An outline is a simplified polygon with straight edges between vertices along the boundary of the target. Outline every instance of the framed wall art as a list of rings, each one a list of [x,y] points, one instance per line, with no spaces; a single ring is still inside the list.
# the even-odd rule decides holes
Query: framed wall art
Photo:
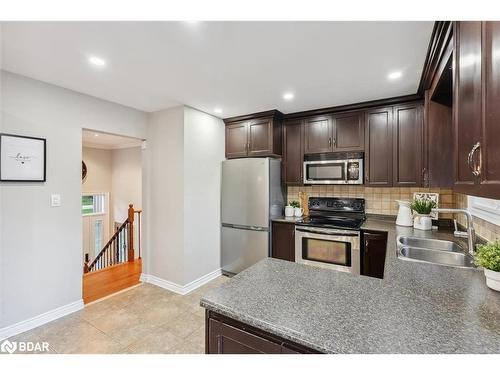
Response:
[[[0,133],[0,181],[5,182],[46,182],[46,139],[24,136]]]

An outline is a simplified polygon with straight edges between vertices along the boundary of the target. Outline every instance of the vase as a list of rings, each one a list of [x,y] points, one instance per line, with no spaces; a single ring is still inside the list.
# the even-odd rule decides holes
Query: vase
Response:
[[[415,229],[424,230],[431,230],[432,228],[432,220],[430,216],[431,215],[420,214],[416,214],[414,218],[413,226]]]
[[[486,285],[490,288],[497,291],[500,291],[500,272],[484,269],[484,273],[486,278]]]

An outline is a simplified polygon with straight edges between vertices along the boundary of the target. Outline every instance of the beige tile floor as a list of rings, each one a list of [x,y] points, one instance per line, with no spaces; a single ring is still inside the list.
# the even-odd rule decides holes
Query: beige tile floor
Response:
[[[226,282],[228,278],[221,276],[187,295],[181,296],[150,284],[144,284],[111,297],[87,306],[82,310],[19,335],[9,338],[10,341],[45,341],[49,343],[50,353],[90,354],[94,353],[125,354],[169,354],[189,354],[204,353],[204,309],[199,306],[200,297],[205,292]]]

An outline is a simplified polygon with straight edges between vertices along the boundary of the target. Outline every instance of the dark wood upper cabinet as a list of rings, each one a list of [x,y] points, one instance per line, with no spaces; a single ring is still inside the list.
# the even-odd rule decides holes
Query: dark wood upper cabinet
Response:
[[[273,125],[272,118],[266,118],[260,119],[252,120],[248,122],[248,156],[258,156],[272,154],[273,148]]]
[[[455,173],[454,191],[472,195],[496,198],[500,195],[500,149],[497,144],[500,137],[500,109],[498,104],[500,100],[500,62],[497,55],[500,45],[500,22],[459,21],[454,24],[455,39],[454,104],[453,120],[455,147],[454,153]]]
[[[452,108],[430,99],[431,94],[428,89],[425,93],[424,134],[424,162],[422,186],[427,187],[445,187],[449,188],[453,186],[453,141],[452,118]]]
[[[480,195],[498,199],[500,195],[500,147],[499,143],[500,137],[500,60],[499,56],[500,46],[500,22],[491,22],[483,22],[484,70],[484,124],[482,129],[481,146],[480,148],[479,163],[482,163],[480,179],[481,177]]]
[[[333,145],[334,151],[364,151],[364,125],[363,112],[352,112],[350,113],[346,113],[335,115],[333,117]]]
[[[394,124],[393,131],[393,186],[421,186],[424,171],[422,164],[423,149],[422,139],[423,127],[422,106],[419,102],[412,104],[395,106],[393,112],[393,120]]]
[[[303,184],[303,161],[304,157],[303,146],[303,119],[296,119],[294,120],[289,120],[284,122],[283,127],[283,165],[282,170],[283,184],[288,185],[299,185]]]
[[[226,158],[233,158],[267,156],[281,156],[282,150],[282,123],[281,114],[277,110],[264,113],[268,116],[259,116],[251,119],[251,115],[247,116],[242,116],[243,119],[239,120],[229,119],[225,120],[226,124]]]
[[[383,187],[392,186],[393,180],[393,107],[387,107],[385,108],[379,108],[366,111],[365,118],[365,185],[370,186]]]
[[[332,137],[333,133],[332,128],[332,118],[329,116],[317,116],[319,117],[307,118],[304,121],[304,153],[307,154],[324,153],[333,151],[333,144]]]
[[[275,258],[295,262],[295,223],[273,222],[272,227],[272,246],[271,253],[273,258]]]
[[[481,60],[482,50],[481,46],[482,40],[482,23],[478,21],[468,22],[456,22],[454,31],[455,45],[455,58],[454,105],[454,125],[455,147],[454,156],[455,190],[466,193],[473,193],[475,189],[475,178],[472,172],[472,165],[469,157],[475,144],[481,140],[482,104]]]
[[[237,122],[226,126],[225,131],[226,135],[225,139],[226,149],[226,158],[235,158],[247,156],[248,138],[247,122]]]

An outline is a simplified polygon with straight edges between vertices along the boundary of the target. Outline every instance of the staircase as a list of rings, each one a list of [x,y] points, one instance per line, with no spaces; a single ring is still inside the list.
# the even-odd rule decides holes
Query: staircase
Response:
[[[141,246],[140,235],[140,216],[143,210],[135,210],[131,203],[128,210],[128,217],[121,225],[91,263],[89,265],[88,256],[85,260],[84,265],[84,273],[92,272],[98,270],[118,264],[126,262],[134,262],[134,224],[135,214],[138,214],[138,233],[139,237],[138,246],[138,258],[141,259],[140,250]]]
[[[91,302],[123,289],[127,288],[139,283],[139,278],[142,271],[141,248],[141,216],[142,210],[135,210],[131,203],[128,209],[128,216],[93,260],[90,263],[87,255],[83,268],[84,273],[83,278],[83,298],[85,303]],[[134,227],[137,225],[138,241],[138,259],[135,259],[134,238]],[[137,215],[137,224],[135,220]]]

